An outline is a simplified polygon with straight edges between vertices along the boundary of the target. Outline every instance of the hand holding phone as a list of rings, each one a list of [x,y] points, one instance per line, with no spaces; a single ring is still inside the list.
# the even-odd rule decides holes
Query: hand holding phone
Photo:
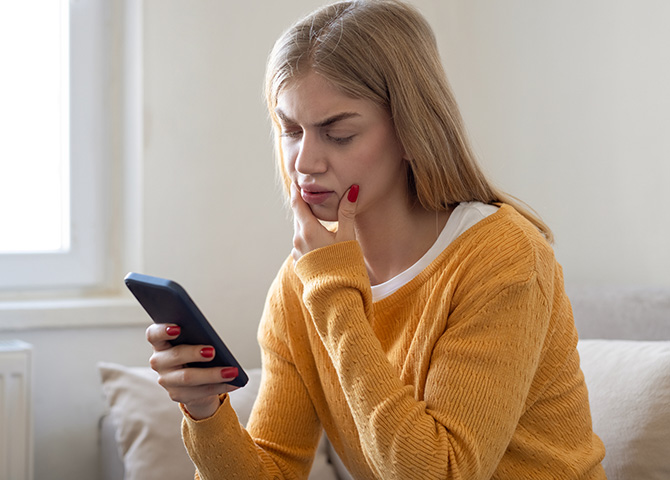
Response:
[[[248,377],[241,366],[185,290],[177,283],[167,279],[131,272],[124,279],[126,285],[155,323],[162,324],[175,324],[180,326],[181,330],[180,336],[169,342],[174,345],[186,344],[193,345],[211,345],[215,350],[215,356],[211,361],[190,363],[188,367],[236,367],[239,371],[237,378],[227,383],[239,387],[245,386],[248,381]]]

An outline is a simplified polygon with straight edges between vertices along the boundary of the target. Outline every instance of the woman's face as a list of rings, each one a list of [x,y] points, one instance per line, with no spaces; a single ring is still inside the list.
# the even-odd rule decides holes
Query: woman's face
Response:
[[[406,163],[403,159],[403,150],[396,136],[390,116],[386,111],[369,100],[353,98],[342,93],[321,75],[311,72],[282,91],[278,97],[276,113],[281,123],[281,143],[286,169],[291,180],[300,190],[302,197],[317,218],[327,221],[336,221],[339,201],[353,184],[361,186],[357,204],[357,218],[370,213],[384,214],[386,206],[392,208],[393,202],[407,198]]]

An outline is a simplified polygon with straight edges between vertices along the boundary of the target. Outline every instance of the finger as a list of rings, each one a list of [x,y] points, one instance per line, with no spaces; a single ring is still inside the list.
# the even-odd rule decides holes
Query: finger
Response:
[[[174,388],[167,389],[168,395],[173,401],[185,404],[189,412],[193,412],[193,409],[190,404],[197,404],[207,402],[208,398],[213,396],[217,397],[222,394],[231,392],[240,388],[226,383],[220,383],[218,384],[211,384],[194,387]]]
[[[199,387],[209,385],[227,383],[234,380],[239,374],[235,367],[213,367],[203,368],[192,367],[188,368],[182,368],[166,372],[160,375],[158,383],[166,389],[173,389],[193,387]]]
[[[184,368],[168,372],[159,376],[158,382],[169,394],[172,400],[184,403],[187,403],[203,399],[209,396],[230,392],[239,388],[228,383],[238,376],[237,368],[233,367],[214,367],[212,368]]]
[[[149,360],[150,367],[161,374],[165,372],[180,369],[185,365],[193,363],[199,363],[211,361],[215,355],[214,347],[208,346],[184,345],[171,346],[167,349],[154,351]]]
[[[291,207],[294,214],[294,227],[296,226],[296,222],[301,225],[305,225],[311,222],[317,222],[316,218],[312,212],[308,204],[305,202],[300,194],[299,188],[295,184],[291,184]]]
[[[298,187],[294,183],[291,187],[291,205],[294,215],[294,225],[293,248],[292,255],[295,261],[305,254],[321,245],[324,234],[330,235],[330,232],[328,232],[313,214],[310,207],[301,197]]]
[[[350,188],[345,196],[341,200],[338,209],[338,227],[336,235],[336,241],[346,241],[355,239],[355,223],[356,207],[359,191],[359,186],[355,184],[350,187]]]
[[[173,346],[168,342],[175,339],[180,335],[181,331],[180,326],[173,324],[151,324],[146,330],[146,338],[152,345],[155,351],[165,350]]]

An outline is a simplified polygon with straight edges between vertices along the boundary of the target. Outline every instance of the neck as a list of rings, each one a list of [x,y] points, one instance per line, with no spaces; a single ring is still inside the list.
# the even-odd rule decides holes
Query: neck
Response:
[[[356,222],[356,230],[357,238],[361,246],[372,285],[383,283],[401,273],[418,261],[430,248],[434,243],[447,222],[450,212],[439,212],[429,211],[418,205],[414,205],[390,210],[394,213],[390,215],[381,215],[377,212],[373,215],[357,217]]]

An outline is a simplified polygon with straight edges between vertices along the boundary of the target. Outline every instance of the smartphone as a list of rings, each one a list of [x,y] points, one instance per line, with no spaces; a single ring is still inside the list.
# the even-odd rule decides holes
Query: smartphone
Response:
[[[181,333],[175,340],[169,341],[173,345],[185,344],[196,345],[212,345],[215,350],[215,356],[211,361],[190,363],[188,367],[238,367],[239,376],[228,383],[235,386],[242,387],[248,382],[248,377],[241,366],[194,302],[187,293],[178,283],[167,279],[131,272],[123,279],[126,285],[154,322],[159,324],[166,323],[175,324],[181,326]]]

